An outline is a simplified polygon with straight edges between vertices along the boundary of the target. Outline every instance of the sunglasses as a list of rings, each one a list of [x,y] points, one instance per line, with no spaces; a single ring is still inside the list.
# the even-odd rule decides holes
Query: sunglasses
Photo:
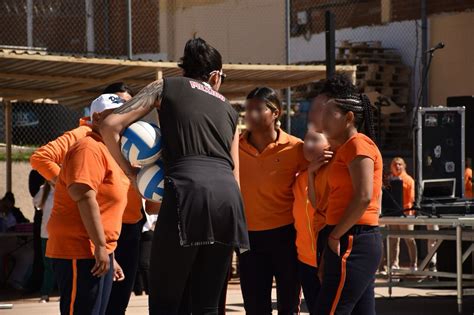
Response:
[[[223,84],[227,76],[222,70],[219,71],[217,70],[213,71],[208,75],[211,75],[215,73],[216,72],[220,75],[221,79],[221,84]]]

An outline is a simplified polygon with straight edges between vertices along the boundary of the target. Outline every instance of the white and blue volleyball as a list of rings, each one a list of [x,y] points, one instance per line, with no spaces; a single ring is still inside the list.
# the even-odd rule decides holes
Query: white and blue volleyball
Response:
[[[137,176],[137,185],[140,193],[145,199],[157,202],[161,202],[163,198],[164,192],[164,170],[163,165],[161,161],[157,161],[156,163],[152,165],[144,166],[139,172]]]
[[[129,126],[123,133],[121,139],[121,150],[123,155],[130,163],[144,166],[152,164],[160,158],[161,154],[161,132],[158,127],[149,123],[142,121],[137,121]]]

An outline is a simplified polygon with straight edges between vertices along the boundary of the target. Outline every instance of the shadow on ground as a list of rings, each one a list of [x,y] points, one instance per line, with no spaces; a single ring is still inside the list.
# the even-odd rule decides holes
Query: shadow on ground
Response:
[[[377,315],[457,315],[457,308],[456,297],[452,296],[444,297],[426,297],[415,296],[411,297],[387,298],[376,298],[376,309]],[[473,295],[468,297],[464,297],[463,303],[463,311],[462,315],[474,315],[474,299]],[[243,307],[243,304],[232,304],[228,306]],[[303,312],[307,312],[305,305],[303,304],[301,311]],[[277,305],[273,302],[273,309],[277,311]],[[228,310],[227,313],[231,314],[233,310]]]

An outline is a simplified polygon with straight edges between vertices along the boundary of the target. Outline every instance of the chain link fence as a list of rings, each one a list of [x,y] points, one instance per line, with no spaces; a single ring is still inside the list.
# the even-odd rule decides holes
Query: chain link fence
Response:
[[[325,14],[327,10],[335,14],[336,64],[352,65],[357,66],[356,83],[360,91],[369,95],[377,110],[377,131],[379,143],[384,150],[409,150],[411,146],[411,135],[409,131],[409,119],[419,85],[419,50],[421,46],[419,20],[399,13],[397,1],[391,1],[391,7],[383,6],[390,1],[367,0],[321,1],[293,0],[291,27],[291,51],[292,61],[301,64],[322,64],[326,61],[325,40]],[[300,100],[300,108],[307,111],[309,106],[307,96],[316,86],[300,87],[294,95],[296,100]]]
[[[420,22],[420,0],[387,1],[383,0],[245,0],[150,0],[130,1],[131,32],[129,32],[127,0],[0,0],[0,46],[17,46],[42,49],[53,54],[89,55],[102,57],[127,58],[130,44],[133,59],[179,60],[186,40],[196,35],[205,38],[222,52],[225,62],[279,64],[286,63],[288,46],[290,63],[299,64],[322,64],[325,60],[325,11],[331,11],[335,16],[337,51],[337,64],[349,64],[357,66],[357,84],[361,92],[369,94],[379,111],[379,139],[383,148],[394,150],[410,150],[409,116],[418,95],[420,84],[421,31]],[[22,121],[28,117],[47,117],[50,123],[35,127],[25,127],[14,122],[13,131],[14,145],[40,145],[76,125],[78,111],[70,111],[71,125],[68,119],[56,118],[49,111],[54,110],[60,118],[66,109],[58,105],[33,105],[27,110],[26,104],[13,104],[14,120]],[[304,136],[309,105],[308,94],[316,86],[310,85],[292,89],[292,133],[300,137]],[[453,9],[459,10],[473,9],[474,5],[454,0],[428,0],[428,14],[439,13]],[[288,13],[290,24],[286,25]],[[290,37],[286,37],[288,26]]]

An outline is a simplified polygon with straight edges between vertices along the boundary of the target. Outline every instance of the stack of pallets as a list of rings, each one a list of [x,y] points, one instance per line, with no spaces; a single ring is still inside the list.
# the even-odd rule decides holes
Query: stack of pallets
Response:
[[[411,138],[409,118],[407,116],[407,112],[411,107],[410,87],[411,85],[411,69],[402,63],[400,54],[396,50],[382,47],[381,42],[377,41],[365,42],[353,42],[343,41],[337,49],[337,64],[348,64],[357,66],[356,77],[356,85],[362,93],[378,92],[383,96],[388,98],[400,108],[400,112],[380,116],[381,119],[376,127],[381,133],[381,143],[384,148],[397,150],[410,149],[411,145]]]
[[[410,106],[410,93],[411,71],[409,67],[403,65],[400,54],[398,54],[396,50],[382,47],[380,41],[366,42],[353,42],[343,41],[338,49],[337,62],[341,64],[346,64],[357,65],[356,79],[356,83],[361,92],[367,93],[376,91],[383,95],[391,98],[398,106],[406,108]]]

